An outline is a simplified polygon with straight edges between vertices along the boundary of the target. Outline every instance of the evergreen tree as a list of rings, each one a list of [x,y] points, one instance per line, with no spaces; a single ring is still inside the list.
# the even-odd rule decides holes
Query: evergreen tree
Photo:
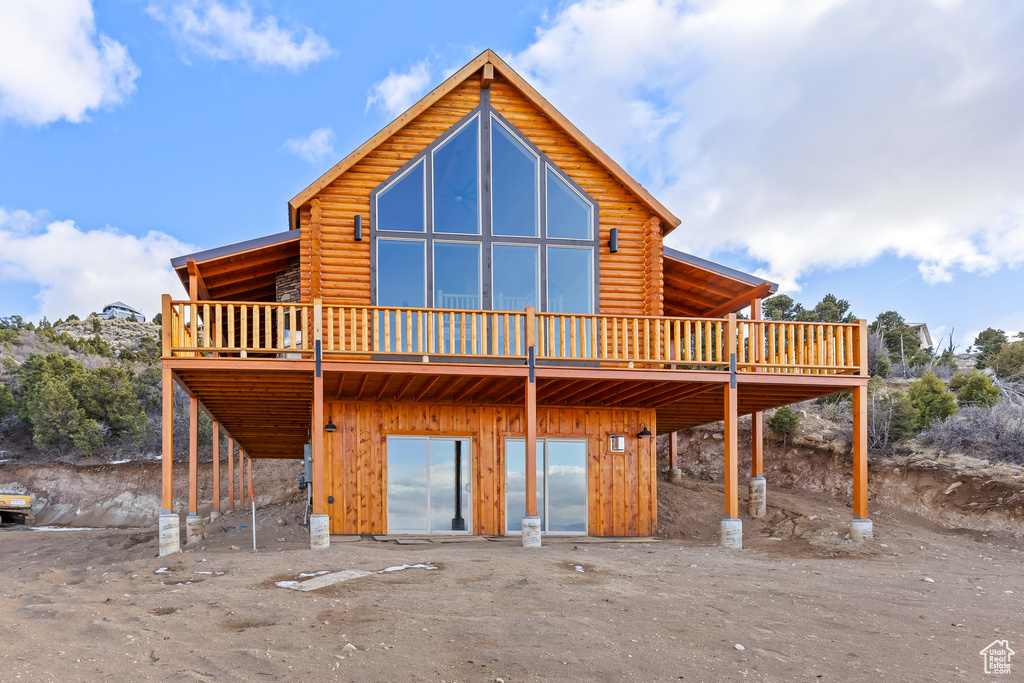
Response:
[[[930,370],[919,380],[912,382],[908,390],[908,397],[919,412],[917,427],[918,432],[923,430],[936,420],[944,420],[949,416],[958,412],[955,397],[952,393],[947,392],[944,383]]]
[[[983,369],[990,366],[989,361],[1001,350],[1002,346],[1008,342],[1008,338],[1004,331],[990,327],[978,334],[973,343],[977,350],[978,355],[975,367],[978,369]]]

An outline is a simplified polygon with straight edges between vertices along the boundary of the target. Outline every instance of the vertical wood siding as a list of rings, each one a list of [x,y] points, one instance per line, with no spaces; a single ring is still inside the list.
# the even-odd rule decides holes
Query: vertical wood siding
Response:
[[[473,468],[473,534],[502,535],[505,528],[504,491],[504,438],[525,436],[521,407],[508,406],[408,403],[389,404],[369,402],[334,401],[325,403],[325,412],[339,429],[326,437],[327,471],[325,481],[327,493],[335,498],[328,506],[332,534],[385,533],[387,514],[386,489],[386,437],[390,434],[449,436],[464,436],[472,438]],[[636,439],[642,421],[655,433],[655,410],[610,410],[538,407],[538,437],[577,438],[588,440],[588,533],[595,536],[653,536],[657,526],[655,439]],[[608,433],[626,434],[626,453],[609,453]]]

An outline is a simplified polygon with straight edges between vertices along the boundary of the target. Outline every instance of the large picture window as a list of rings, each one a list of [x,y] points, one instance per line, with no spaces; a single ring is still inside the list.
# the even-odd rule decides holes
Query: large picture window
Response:
[[[542,311],[588,314],[597,312],[598,246],[597,205],[577,184],[490,106],[485,93],[481,104],[371,192],[370,232],[373,303],[380,306],[519,311],[530,305]]]

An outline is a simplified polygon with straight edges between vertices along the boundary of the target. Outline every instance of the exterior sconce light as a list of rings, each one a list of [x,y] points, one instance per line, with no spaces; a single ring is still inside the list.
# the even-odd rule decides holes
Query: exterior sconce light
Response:
[[[610,230],[609,249],[610,253],[617,253],[618,249],[618,228],[611,228]]]
[[[354,241],[362,241],[362,215],[354,215]]]
[[[648,429],[645,422],[641,422],[641,431],[637,434],[637,438],[651,437],[652,433]]]
[[[324,431],[328,433],[332,433],[336,431],[337,428],[330,417],[328,423],[324,426]]]

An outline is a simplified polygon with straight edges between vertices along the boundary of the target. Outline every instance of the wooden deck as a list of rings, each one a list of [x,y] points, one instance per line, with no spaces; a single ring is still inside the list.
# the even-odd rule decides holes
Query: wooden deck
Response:
[[[864,383],[866,324],[821,324],[710,318],[547,314],[527,311],[505,312],[234,302],[164,301],[164,363],[255,457],[300,457],[310,421],[318,340],[325,400],[427,402],[437,404],[522,405],[525,401],[524,379],[530,374],[529,339],[533,340],[538,407],[655,408],[657,434],[722,420],[726,387],[735,381],[739,415],[748,414],[852,388]]]

